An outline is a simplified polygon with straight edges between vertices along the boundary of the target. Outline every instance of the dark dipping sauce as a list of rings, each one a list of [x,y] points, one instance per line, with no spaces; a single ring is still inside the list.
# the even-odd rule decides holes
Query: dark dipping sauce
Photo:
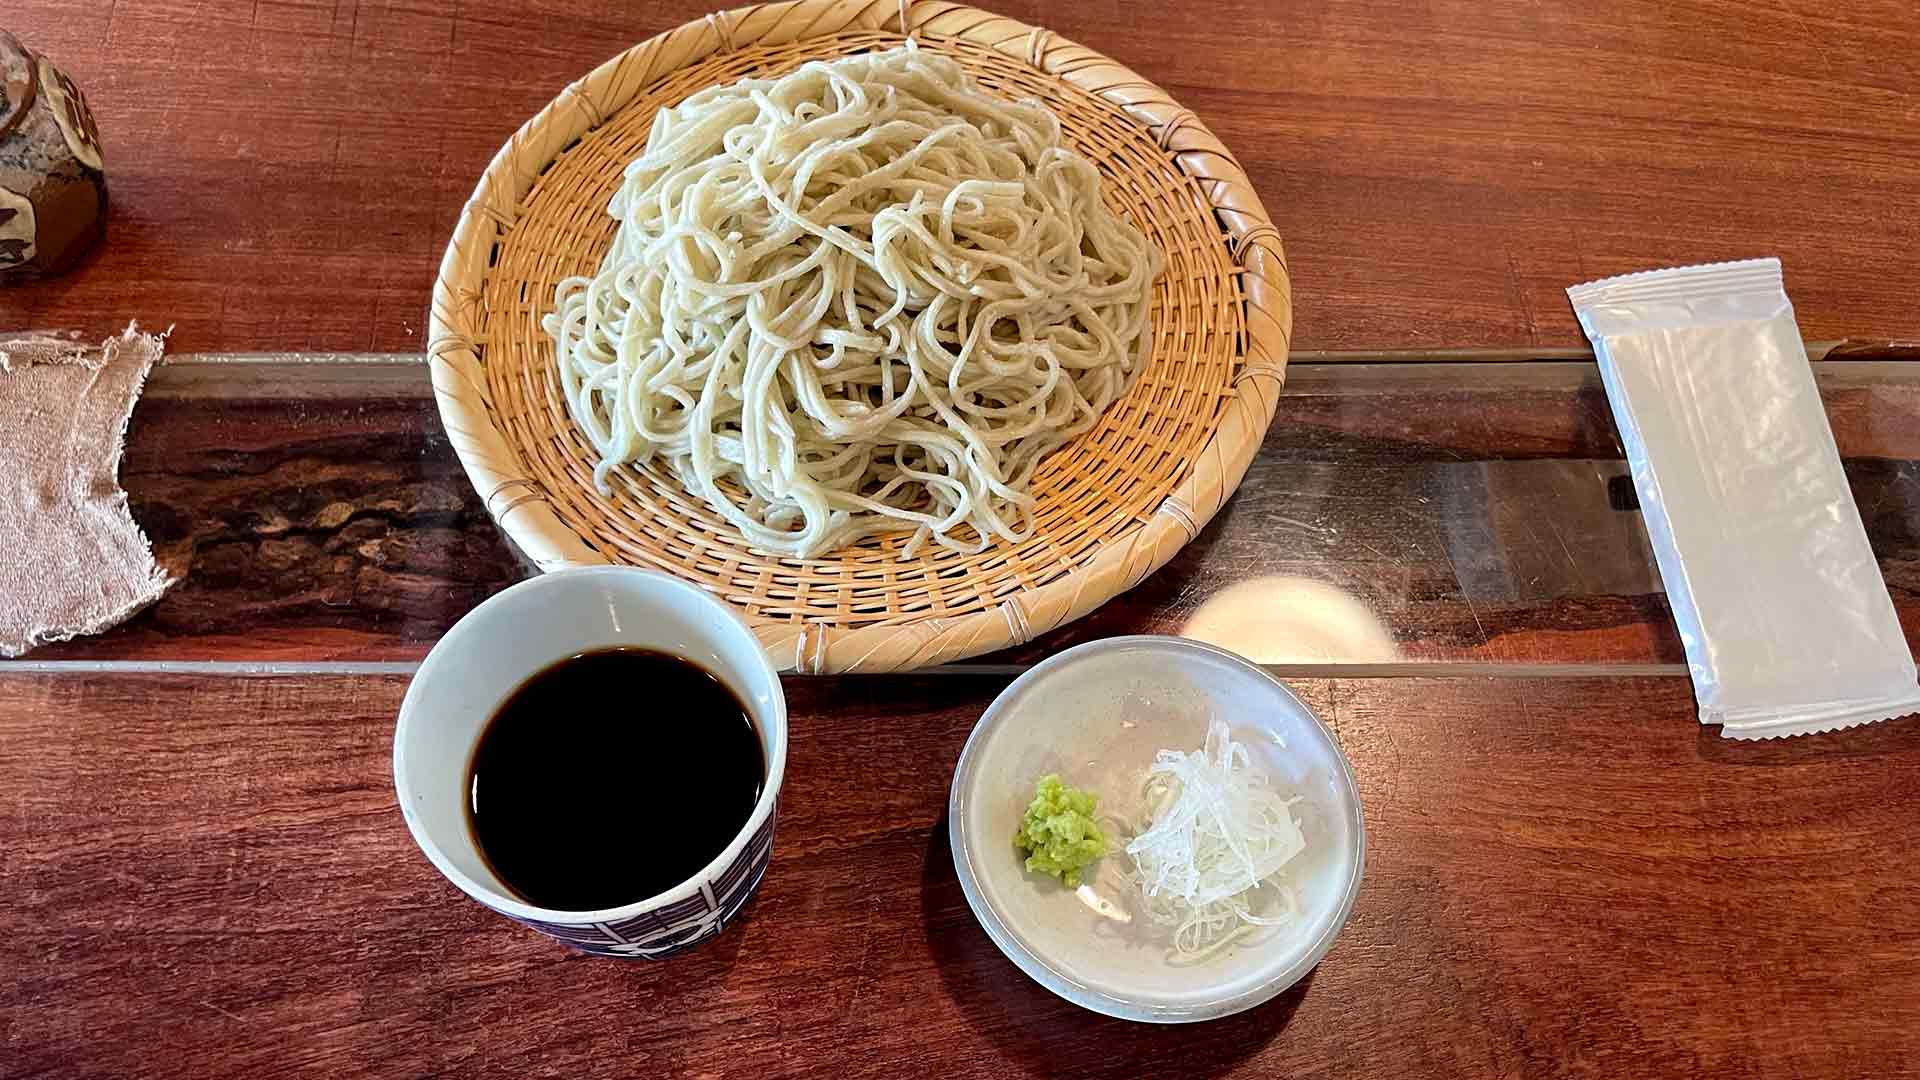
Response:
[[[587,911],[620,906],[655,896],[694,877],[732,842],[751,816],[765,780],[764,752],[749,713],[735,694],[708,671],[682,658],[644,649],[612,648],[577,654],[536,673],[506,698],[480,736],[467,776],[469,825],[482,855],[497,877],[525,902],[554,910]]]

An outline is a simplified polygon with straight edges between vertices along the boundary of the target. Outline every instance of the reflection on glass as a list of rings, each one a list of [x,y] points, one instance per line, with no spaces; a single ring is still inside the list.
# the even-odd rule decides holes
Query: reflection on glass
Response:
[[[1334,585],[1305,578],[1270,576],[1238,583],[1212,596],[1193,613],[1182,629],[1182,636],[1219,646],[1259,664],[1392,662],[1401,657],[1386,626],[1358,599]]]

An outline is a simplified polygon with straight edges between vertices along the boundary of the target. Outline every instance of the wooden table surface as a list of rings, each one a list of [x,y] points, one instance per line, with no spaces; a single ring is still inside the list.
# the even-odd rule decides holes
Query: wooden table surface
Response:
[[[1561,291],[1568,283],[1647,266],[1776,253],[1808,338],[1859,343],[1819,365],[1819,382],[1861,511],[1912,645],[1920,645],[1920,367],[1889,359],[1920,346],[1920,26],[1909,0],[1567,4],[1526,0],[1007,1],[992,6],[1120,58],[1194,109],[1246,163],[1289,247],[1300,347],[1275,424],[1236,499],[1172,565],[1080,624],[952,673],[787,681],[794,735],[773,867],[742,920],[695,954],[660,964],[577,956],[464,900],[415,850],[391,798],[391,723],[412,666],[463,611],[523,575],[446,449],[417,349],[438,254],[475,176],[525,116],[609,53],[707,10],[691,0],[562,0],[537,6],[415,0],[9,0],[0,22],[69,70],[99,114],[115,203],[107,246],[67,279],[0,290],[0,329],[177,327],[131,426],[122,476],[136,515],[183,584],[128,625],[0,666],[0,1077],[683,1076],[1899,1076],[1920,1062],[1920,909],[1909,851],[1920,838],[1920,729],[1913,720],[1791,742],[1732,743],[1696,723],[1684,662],[1593,366],[1575,362],[1432,363],[1476,345],[1557,356],[1582,343]],[[1228,1020],[1171,1029],[1106,1020],[1051,997],[997,953],[967,909],[945,849],[946,786],[967,730],[1014,673],[1066,644],[1134,631],[1208,635],[1274,666],[1330,724],[1356,768],[1368,814],[1368,874],[1350,924],[1310,978],[1269,1004]]]
[[[970,724],[1005,680],[984,676],[790,681],[791,770],[771,869],[743,919],[692,955],[659,964],[579,957],[466,901],[415,853],[391,797],[388,735],[404,678],[233,679],[92,675],[0,677],[0,854],[8,888],[0,956],[0,1070],[11,1076],[1003,1077],[1322,1076],[1866,1077],[1908,1071],[1920,1046],[1920,919],[1910,855],[1920,751],[1911,727],[1884,726],[1808,743],[1732,743],[1697,727],[1685,679],[1299,680],[1292,684],[1331,725],[1354,764],[1369,817],[1368,873],[1350,924],[1309,979],[1265,1006],[1227,1020],[1167,1029],[1099,1017],[1051,996],[996,952],[961,897],[944,832],[945,787]]]
[[[1581,344],[1562,291],[1569,283],[1650,266],[1772,254],[1783,258],[1804,331],[1812,338],[1919,339],[1920,51],[1911,0],[1639,0],[1618,4],[1514,0],[1432,0],[1383,12],[1374,0],[1007,0],[993,7],[1120,59],[1191,107],[1242,160],[1285,240],[1295,275],[1296,349]],[[466,195],[499,144],[564,85],[619,49],[713,9],[706,0],[567,0],[529,5],[452,0],[9,0],[0,21],[66,67],[99,113],[116,208],[111,245],[65,284],[0,299],[5,321],[112,331],[133,316],[152,326],[177,325],[177,350],[418,350],[433,273]]]

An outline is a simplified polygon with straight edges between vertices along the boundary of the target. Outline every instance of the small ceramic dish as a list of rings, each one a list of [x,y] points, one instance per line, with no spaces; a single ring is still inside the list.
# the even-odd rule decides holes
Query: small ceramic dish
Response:
[[[1278,680],[1229,652],[1185,639],[1141,636],[1094,641],[1059,653],[1017,678],[988,708],[962,751],[950,796],[950,842],[960,884],[973,911],[997,946],[1028,975],[1065,999],[1100,1013],[1145,1022],[1189,1022],[1231,1015],[1267,1001],[1300,979],[1327,953],[1352,908],[1364,867],[1364,829],[1360,802],[1350,765],[1325,725]],[[1299,917],[1194,964],[1170,960],[1166,932],[1137,909],[1122,836],[1111,837],[1113,851],[1087,868],[1082,888],[1069,891],[1051,877],[1027,872],[1012,840],[1039,777],[1051,773],[1099,796],[1101,820],[1137,822],[1144,810],[1142,784],[1159,749],[1198,750],[1213,716],[1222,717],[1283,794],[1301,797],[1293,809],[1308,845],[1282,872],[1299,899]]]

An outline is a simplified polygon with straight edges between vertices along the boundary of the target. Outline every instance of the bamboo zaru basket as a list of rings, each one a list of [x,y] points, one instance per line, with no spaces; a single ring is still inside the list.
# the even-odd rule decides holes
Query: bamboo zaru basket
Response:
[[[491,514],[519,549],[542,569],[613,562],[653,568],[693,581],[735,605],[781,668],[807,672],[890,671],[934,665],[1018,644],[1081,616],[1142,580],[1190,542],[1236,488],[1272,419],[1283,377],[1291,326],[1290,288],[1281,241],[1237,161],[1192,113],[1118,63],[1043,30],[962,5],[931,0],[796,0],[719,12],[635,45],[569,87],[510,138],[480,179],[443,259],[432,303],[430,347],[433,381],[448,435]],[[1150,359],[1131,390],[1091,430],[1044,459],[1031,484],[1037,502],[1030,539],[965,556],[929,544],[903,562],[904,531],[804,560],[758,552],[660,465],[619,469],[610,497],[595,490],[593,450],[571,423],[555,369],[553,342],[540,326],[562,277],[594,273],[617,228],[605,209],[628,163],[644,147],[655,112],[709,86],[787,72],[810,60],[892,47],[907,38],[957,59],[987,92],[1042,101],[1061,118],[1066,139],[1100,168],[1107,201],[1145,232],[1169,260],[1154,290]]]

